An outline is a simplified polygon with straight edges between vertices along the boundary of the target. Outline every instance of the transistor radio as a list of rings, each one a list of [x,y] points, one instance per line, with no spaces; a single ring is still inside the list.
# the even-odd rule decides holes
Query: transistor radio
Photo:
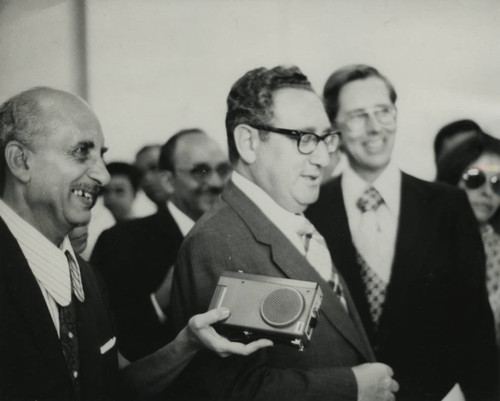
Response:
[[[322,291],[317,283],[305,281],[230,271],[225,271],[220,277],[212,298],[209,309],[225,306],[230,309],[231,313],[229,317],[215,325],[217,331],[232,341],[248,342],[263,338],[270,339],[277,343],[287,344],[302,350],[309,344],[312,336],[313,330],[317,323],[319,311],[323,297]]]

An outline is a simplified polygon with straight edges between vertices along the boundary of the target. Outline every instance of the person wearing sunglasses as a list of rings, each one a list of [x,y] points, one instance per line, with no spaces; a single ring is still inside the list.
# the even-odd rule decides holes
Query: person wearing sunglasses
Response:
[[[438,400],[462,390],[466,399],[497,399],[495,393],[496,367],[493,323],[481,272],[484,256],[481,239],[476,229],[475,220],[465,195],[459,190],[424,181],[403,172],[397,167],[392,154],[398,131],[397,95],[393,84],[374,67],[367,65],[348,65],[333,72],[326,82],[323,93],[326,109],[332,126],[340,130],[341,147],[348,159],[348,166],[340,177],[322,187],[319,199],[306,213],[327,242],[335,264],[348,284],[378,360],[391,366],[401,387],[397,395],[397,400]]]
[[[436,180],[442,182],[462,188],[466,193],[480,228],[486,255],[486,281],[490,303],[495,319],[497,346],[500,351],[500,236],[492,227],[491,223],[498,216],[500,205],[500,140],[483,133],[480,137],[474,137],[451,149],[448,154],[437,162],[437,176]]]

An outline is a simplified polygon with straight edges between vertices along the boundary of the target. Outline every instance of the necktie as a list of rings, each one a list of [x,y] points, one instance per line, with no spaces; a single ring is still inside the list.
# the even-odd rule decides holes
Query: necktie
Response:
[[[81,387],[79,375],[80,375],[79,349],[78,342],[78,336],[77,313],[75,305],[77,301],[75,296],[72,296],[72,300],[68,306],[58,306],[59,310],[60,340],[63,354],[65,359],[73,390],[73,395],[72,400],[77,401],[82,399]],[[78,267],[67,250],[65,253],[69,263],[72,288],[72,293],[79,294],[79,299],[83,298],[83,287],[81,281],[76,279],[77,283],[74,283],[75,272],[73,271]]]
[[[343,294],[342,286],[340,282],[338,273],[334,269],[332,260],[325,241],[321,235],[308,220],[302,215],[296,215],[298,224],[296,232],[302,239],[306,253],[306,258],[324,280],[328,282],[333,291],[337,296],[347,312],[347,303]]]
[[[364,191],[363,195],[359,198],[356,204],[359,209],[360,209],[362,213],[372,210],[376,211],[380,205],[384,203],[383,199],[378,192],[373,186]]]
[[[365,294],[368,300],[371,318],[377,327],[382,311],[383,304],[385,300],[387,284],[382,280],[375,270],[370,267],[370,262],[375,263],[379,262],[378,252],[380,251],[377,241],[380,229],[377,223],[375,214],[370,212],[375,212],[384,202],[378,191],[373,187],[369,187],[358,200],[356,204],[362,213],[358,235],[361,240],[357,245],[357,261],[361,269],[361,276],[365,289]]]

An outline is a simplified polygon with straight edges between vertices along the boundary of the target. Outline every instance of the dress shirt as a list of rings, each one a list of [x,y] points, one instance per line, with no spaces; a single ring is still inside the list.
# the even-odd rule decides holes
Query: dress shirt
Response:
[[[167,201],[167,207],[174,220],[182,234],[184,238],[196,223],[183,212],[173,203],[171,201]]]
[[[285,209],[278,204],[262,189],[235,171],[233,171],[231,178],[233,182],[266,216],[292,243],[297,248],[301,254],[305,255],[306,253],[303,240],[297,232],[296,228],[297,226],[296,221],[297,215]]]
[[[401,173],[394,164],[390,163],[376,180],[371,184],[364,181],[350,166],[346,168],[341,180],[342,192],[352,238],[355,246],[369,265],[385,283],[389,282],[394,254],[400,209],[401,189]],[[357,204],[358,199],[363,195],[364,191],[373,186],[385,201],[377,210],[372,210],[362,213]],[[362,219],[373,219],[377,228],[374,238],[365,238],[358,228],[362,225]],[[362,248],[370,250],[366,255],[361,252]]]
[[[59,313],[57,305],[64,306],[68,306],[71,301],[71,281],[68,261],[65,252],[69,252],[77,268],[75,274],[80,277],[81,282],[80,270],[68,236],[65,237],[59,247],[56,246],[35,228],[23,219],[4,202],[0,198],[0,215],[19,244],[22,251],[36,279],[46,303],[55,327],[59,336]]]

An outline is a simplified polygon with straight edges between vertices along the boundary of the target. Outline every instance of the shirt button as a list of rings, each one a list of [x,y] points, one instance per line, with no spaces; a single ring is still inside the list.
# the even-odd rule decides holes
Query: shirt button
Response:
[[[71,340],[74,336],[72,332],[69,332],[68,335],[68,336]]]
[[[75,370],[73,373],[74,378],[77,378],[78,376],[78,371]]]

